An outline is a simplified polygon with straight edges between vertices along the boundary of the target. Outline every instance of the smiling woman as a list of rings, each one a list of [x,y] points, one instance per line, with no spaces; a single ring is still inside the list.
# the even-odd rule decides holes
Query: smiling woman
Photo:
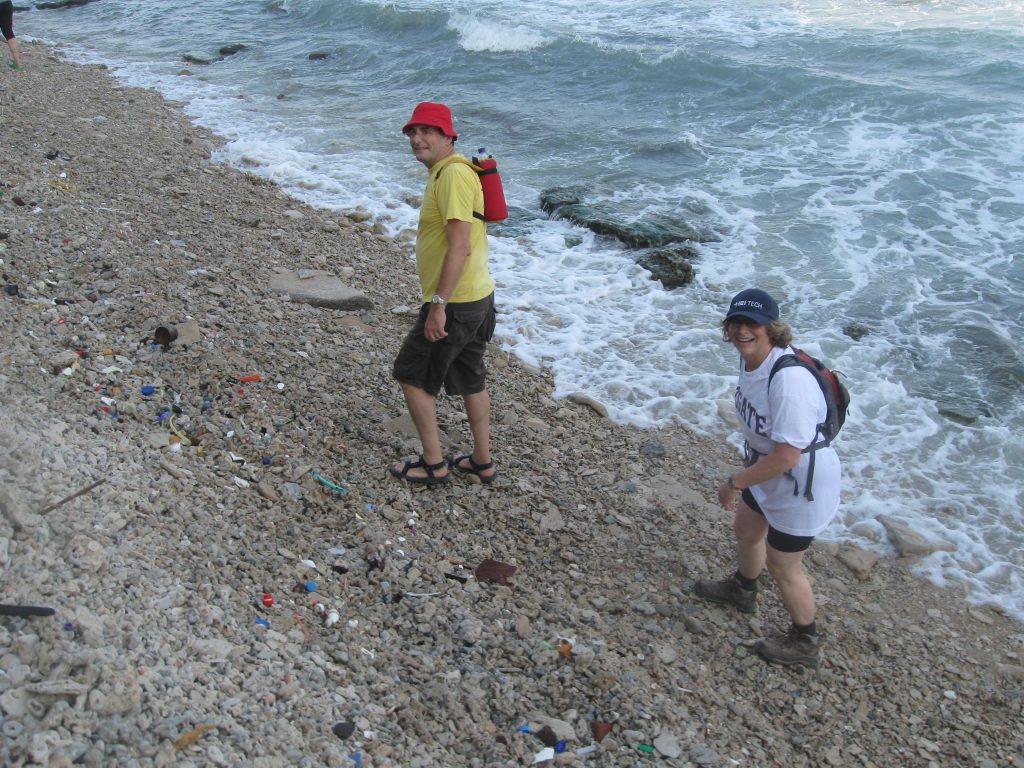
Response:
[[[829,525],[838,508],[841,470],[837,454],[828,446],[809,456],[804,450],[817,439],[818,425],[824,422],[828,409],[818,384],[807,370],[790,367],[771,374],[780,358],[794,354],[790,326],[780,318],[779,306],[770,295],[759,289],[746,289],[734,297],[722,326],[724,340],[731,342],[741,356],[740,374],[734,403],[746,446],[746,466],[721,483],[717,495],[724,508],[733,510],[738,567],[733,575],[717,581],[700,580],[694,585],[698,595],[710,601],[730,604],[745,612],[753,612],[756,603],[758,578],[765,566],[776,582],[793,626],[778,637],[760,641],[754,648],[766,660],[777,663],[816,666],[820,658],[814,595],[803,565],[803,556],[817,535]],[[807,492],[813,477],[814,494]]]

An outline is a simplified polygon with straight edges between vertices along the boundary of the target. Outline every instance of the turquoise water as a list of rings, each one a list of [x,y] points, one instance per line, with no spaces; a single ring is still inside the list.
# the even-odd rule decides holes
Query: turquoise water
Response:
[[[513,216],[491,238],[504,344],[531,363],[552,367],[559,395],[581,390],[608,404],[613,419],[648,426],[681,423],[728,438],[719,410],[728,405],[737,363],[714,330],[731,294],[752,284],[777,296],[800,344],[847,373],[855,406],[838,444],[847,474],[843,505],[829,536],[884,547],[878,513],[890,514],[958,548],[926,559],[921,569],[937,582],[964,581],[974,600],[995,600],[1024,620],[1023,442],[1024,358],[1020,343],[1024,303],[1024,1],[997,2],[663,2],[386,2],[101,0],[78,8],[17,14],[18,34],[67,44],[71,59],[111,63],[118,77],[182,101],[193,119],[231,139],[218,158],[275,180],[291,193],[318,206],[367,210],[394,234],[415,224],[416,212],[405,203],[424,183],[399,130],[416,102],[428,99],[452,104],[464,152],[485,145],[500,161]],[[570,185],[627,223],[681,221],[701,233],[693,285],[665,291],[619,242],[546,215],[538,205],[541,191]],[[184,63],[183,54],[217,59],[220,47],[240,42],[246,49],[205,66]]]

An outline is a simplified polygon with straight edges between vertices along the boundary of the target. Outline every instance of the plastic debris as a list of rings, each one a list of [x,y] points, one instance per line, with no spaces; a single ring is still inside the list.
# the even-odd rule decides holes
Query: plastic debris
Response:
[[[546,747],[534,756],[533,764],[537,764],[554,760],[555,756],[555,750],[551,747]]]
[[[645,744],[638,744],[636,747],[637,750],[645,753],[652,754],[655,752],[655,748],[651,745]]]
[[[262,604],[266,607],[271,607],[274,603],[274,599],[272,594],[268,593],[264,593],[262,596]]]
[[[325,621],[325,625],[328,627],[334,626],[341,619],[337,611],[332,610],[327,613]]]
[[[271,627],[270,621],[266,619],[262,618],[256,618],[255,623],[263,628],[268,629]]]
[[[336,493],[340,495],[347,494],[347,490],[339,485],[329,480],[314,470],[311,470],[311,475],[315,480]]]
[[[253,383],[262,381],[262,376],[258,373],[253,374],[245,375],[239,377],[239,382],[244,383]]]

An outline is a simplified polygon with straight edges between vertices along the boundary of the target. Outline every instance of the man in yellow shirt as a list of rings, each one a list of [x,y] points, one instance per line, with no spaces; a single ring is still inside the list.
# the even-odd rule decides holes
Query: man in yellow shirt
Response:
[[[422,455],[391,466],[391,474],[412,483],[431,485],[448,481],[450,470],[474,474],[484,483],[491,483],[497,474],[490,453],[490,398],[486,387],[485,350],[495,328],[494,282],[489,273],[487,233],[483,217],[483,194],[478,175],[453,148],[457,137],[449,108],[441,103],[421,102],[403,129],[415,157],[428,168],[428,180],[420,213],[416,245],[416,260],[423,302],[417,321],[406,338],[394,364],[393,375],[398,380],[421,441]],[[474,443],[471,453],[444,459],[436,415],[436,399],[443,384],[447,393],[462,395]]]

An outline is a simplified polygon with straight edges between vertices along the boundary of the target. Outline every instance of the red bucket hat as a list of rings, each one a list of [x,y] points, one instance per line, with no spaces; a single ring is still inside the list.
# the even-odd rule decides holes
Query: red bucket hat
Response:
[[[453,139],[458,139],[458,134],[454,131],[452,115],[449,107],[441,103],[421,102],[416,106],[410,119],[402,129],[405,134],[412,125],[423,125],[436,127],[441,130],[443,134]]]

